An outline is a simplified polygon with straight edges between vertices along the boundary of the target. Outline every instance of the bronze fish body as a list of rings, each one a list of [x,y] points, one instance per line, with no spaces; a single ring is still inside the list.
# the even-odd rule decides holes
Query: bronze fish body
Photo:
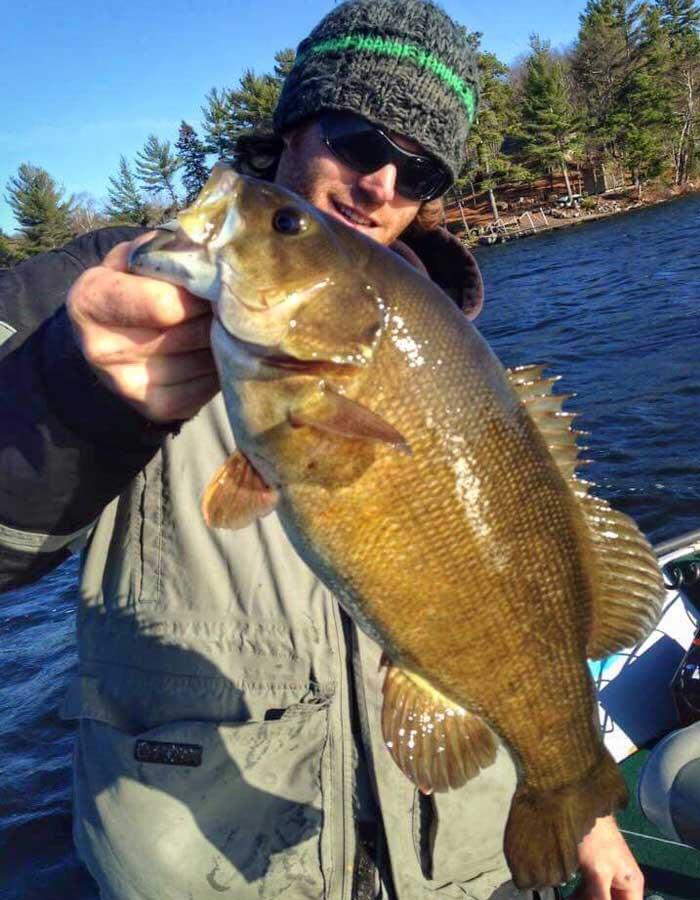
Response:
[[[539,366],[505,371],[475,328],[436,286],[393,253],[314,209],[289,191],[217,169],[199,199],[181,215],[179,236],[139,247],[131,262],[132,269],[172,280],[214,301],[212,344],[238,452],[215,477],[204,498],[204,512],[212,526],[241,527],[275,509],[298,553],[327,585],[363,629],[381,645],[389,661],[382,724],[391,755],[424,792],[458,787],[494,759],[497,734],[509,747],[520,773],[503,847],[517,885],[537,888],[565,881],[576,867],[576,846],[597,819],[626,803],[625,785],[600,736],[587,660],[634,644],[654,627],[664,592],[653,552],[632,521],[589,493],[587,483],[575,478],[578,450],[569,415]]]

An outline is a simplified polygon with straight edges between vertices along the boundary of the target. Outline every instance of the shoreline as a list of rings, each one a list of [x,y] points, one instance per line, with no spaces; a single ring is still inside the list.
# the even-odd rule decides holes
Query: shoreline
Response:
[[[564,228],[571,228],[668,203],[699,193],[700,189],[692,183],[682,187],[651,190],[639,200],[628,195],[637,188],[613,191],[594,197],[599,203],[610,207],[601,210],[535,208],[522,211],[518,214],[505,214],[498,225],[492,220],[486,224],[477,224],[467,230],[462,225],[457,205],[452,205],[446,209],[446,219],[449,230],[470,249],[486,246],[492,246],[541,235]],[[469,210],[465,209],[466,218],[469,219]],[[462,227],[454,229],[457,224]]]

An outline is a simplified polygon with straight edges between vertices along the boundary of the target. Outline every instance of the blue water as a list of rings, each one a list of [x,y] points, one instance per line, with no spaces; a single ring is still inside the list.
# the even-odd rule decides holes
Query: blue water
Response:
[[[578,393],[567,407],[581,413],[578,426],[589,432],[587,457],[593,461],[585,476],[599,484],[601,493],[634,517],[655,542],[700,526],[700,473],[698,336],[700,332],[700,261],[697,235],[700,228],[700,196],[586,226],[479,251],[488,302],[478,324],[506,366],[545,361],[562,378],[561,391]],[[93,884],[76,860],[71,841],[70,767],[73,727],[59,721],[56,710],[67,679],[75,664],[73,627],[76,563],[71,561],[37,585],[2,597],[0,605],[0,899],[5,900],[90,900],[97,897]]]

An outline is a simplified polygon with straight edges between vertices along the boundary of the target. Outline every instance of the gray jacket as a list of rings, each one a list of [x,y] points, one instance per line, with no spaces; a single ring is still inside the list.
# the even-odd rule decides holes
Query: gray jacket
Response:
[[[352,625],[327,590],[298,558],[273,515],[239,532],[216,532],[206,528],[199,510],[200,497],[213,473],[234,447],[220,396],[163,446],[128,491],[108,506],[93,532],[84,559],[78,618],[80,677],[65,699],[64,715],[80,719],[75,781],[75,834],[79,851],[109,900],[203,900],[227,893],[238,900],[262,897],[350,899],[359,895],[352,883],[372,855],[378,858],[379,878],[393,879],[399,900],[421,900],[432,896],[486,898],[509,877],[501,851],[503,829],[514,785],[514,770],[507,753],[463,790],[425,801],[390,759],[379,730],[382,677],[379,648]],[[371,853],[358,838],[369,832]]]
[[[79,721],[75,771],[75,835],[80,853],[100,885],[104,900],[204,900],[208,898],[368,898],[488,897],[509,877],[501,849],[503,828],[516,777],[508,754],[462,790],[428,800],[419,796],[391,760],[379,733],[381,682],[378,647],[356,630],[326,589],[294,554],[274,515],[237,533],[207,530],[199,512],[200,496],[212,475],[234,447],[220,397],[176,433],[154,429],[98,384],[75,346],[62,305],[66,290],[84,267],[96,264],[114,243],[134,236],[134,229],[106,229],[15,268],[0,278],[0,380],[4,402],[0,415],[0,589],[26,583],[62,560],[84,528],[98,517],[84,554],[78,613],[79,676],[68,692],[62,713]],[[481,304],[481,281],[473,259],[443,233],[432,234],[415,247],[432,275],[466,309]],[[507,883],[498,897],[517,896]]]

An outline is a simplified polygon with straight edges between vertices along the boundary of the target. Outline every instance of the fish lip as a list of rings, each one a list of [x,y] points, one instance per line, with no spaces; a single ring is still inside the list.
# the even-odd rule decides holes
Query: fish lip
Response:
[[[177,231],[161,230],[150,240],[140,244],[131,250],[128,256],[127,264],[129,271],[137,271],[143,267],[144,259],[156,253],[163,251],[170,253],[185,253],[204,249],[204,245],[192,241],[180,227]]]

